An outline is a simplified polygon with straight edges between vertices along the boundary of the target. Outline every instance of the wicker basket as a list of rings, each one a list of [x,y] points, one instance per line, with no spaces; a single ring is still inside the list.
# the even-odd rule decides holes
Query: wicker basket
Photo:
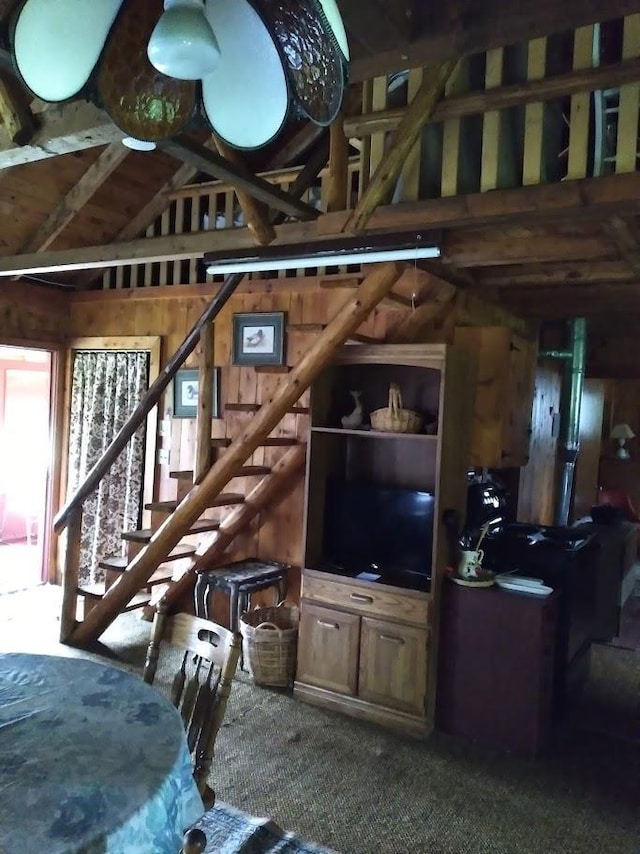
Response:
[[[391,383],[389,390],[389,398],[388,407],[372,411],[370,417],[371,425],[374,430],[384,432],[407,433],[418,433],[422,427],[423,419],[417,412],[402,408],[402,401],[400,389],[397,384]]]
[[[240,618],[240,630],[243,640],[243,654],[254,682],[259,685],[279,687],[287,687],[292,684],[295,672],[299,616],[299,611],[297,607],[282,603],[276,607],[264,607],[243,613]]]

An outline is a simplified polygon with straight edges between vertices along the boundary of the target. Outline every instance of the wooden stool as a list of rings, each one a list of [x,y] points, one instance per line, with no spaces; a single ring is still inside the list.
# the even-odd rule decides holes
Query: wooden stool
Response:
[[[228,593],[230,598],[229,628],[238,633],[240,616],[249,607],[249,598],[252,593],[271,587],[277,587],[277,604],[285,599],[288,587],[287,578],[287,565],[271,561],[263,561],[251,558],[207,571],[199,572],[195,588],[195,615],[210,620],[209,595],[215,588]]]

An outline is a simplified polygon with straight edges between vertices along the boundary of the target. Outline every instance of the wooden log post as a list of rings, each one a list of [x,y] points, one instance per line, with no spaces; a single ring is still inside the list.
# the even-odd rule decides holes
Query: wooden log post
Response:
[[[69,517],[67,525],[63,573],[63,595],[60,620],[60,642],[65,643],[71,635],[76,624],[77,591],[79,580],[79,571],[81,543],[82,513],[82,506],[73,509]]]
[[[354,211],[347,220],[342,230],[346,232],[357,233],[363,231],[370,217],[378,205],[384,203],[395,184],[413,148],[417,142],[423,127],[433,113],[448,80],[456,68],[457,61],[451,60],[426,70],[422,84],[408,106],[399,126],[393,146],[384,155]]]
[[[241,189],[235,189],[237,198],[246,220],[247,226],[258,244],[267,245],[275,239],[276,233],[269,220],[267,207],[259,202],[246,192]],[[215,144],[219,154],[232,164],[246,170],[247,167],[242,158],[241,154],[218,137],[214,135]],[[215,212],[210,212],[210,217],[215,218]]]
[[[167,520],[155,533],[147,546],[136,555],[117,583],[112,586],[83,622],[76,627],[68,641],[73,644],[82,645],[97,639],[116,617],[124,606],[146,583],[153,572],[207,507],[211,498],[219,493],[258,446],[263,442],[289,409],[318,375],[330,362],[336,350],[356,331],[372,310],[391,289],[402,273],[403,265],[390,262],[375,266],[353,296],[349,297],[336,315],[279,387],[270,401],[266,403],[206,475],[202,482],[194,487]]]
[[[257,485],[249,492],[244,503],[235,507],[221,522],[219,530],[208,537],[204,538],[191,562],[189,570],[183,574],[181,578],[171,585],[162,600],[170,611],[175,610],[180,602],[193,590],[196,573],[199,569],[212,568],[223,558],[226,550],[238,534],[247,529],[251,521],[257,516],[272,509],[286,494],[285,488],[291,481],[294,475],[302,468],[306,454],[306,446],[300,445],[288,449],[276,462],[269,475],[261,479]]]
[[[348,142],[344,133],[344,117],[340,113],[331,126],[330,131],[329,168],[326,183],[325,211],[329,212],[348,209],[349,188],[348,183],[349,179],[348,164],[349,155],[348,148]]]
[[[213,381],[214,374],[213,359],[213,329],[210,324],[201,329],[200,338],[199,366],[198,379],[198,401],[196,421],[196,445],[194,467],[194,483],[200,482],[211,466],[211,422],[213,415],[214,392]]]

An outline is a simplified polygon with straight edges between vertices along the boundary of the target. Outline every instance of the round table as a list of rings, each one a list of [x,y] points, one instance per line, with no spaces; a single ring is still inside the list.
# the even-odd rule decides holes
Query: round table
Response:
[[[26,654],[0,654],[0,852],[41,851],[50,854],[95,854],[178,854],[183,831],[203,814],[203,806],[192,776],[192,768],[181,719],[171,703],[137,676],[90,660]]]

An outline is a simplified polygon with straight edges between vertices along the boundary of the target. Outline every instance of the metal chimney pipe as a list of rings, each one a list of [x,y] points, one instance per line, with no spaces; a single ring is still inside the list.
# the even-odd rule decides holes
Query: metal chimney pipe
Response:
[[[560,438],[559,449],[558,489],[556,502],[555,523],[563,526],[568,524],[574,481],[576,460],[578,455],[580,443],[580,415],[585,373],[587,331],[585,318],[576,318],[569,322],[569,346],[570,358],[566,360],[564,380],[562,389]]]

